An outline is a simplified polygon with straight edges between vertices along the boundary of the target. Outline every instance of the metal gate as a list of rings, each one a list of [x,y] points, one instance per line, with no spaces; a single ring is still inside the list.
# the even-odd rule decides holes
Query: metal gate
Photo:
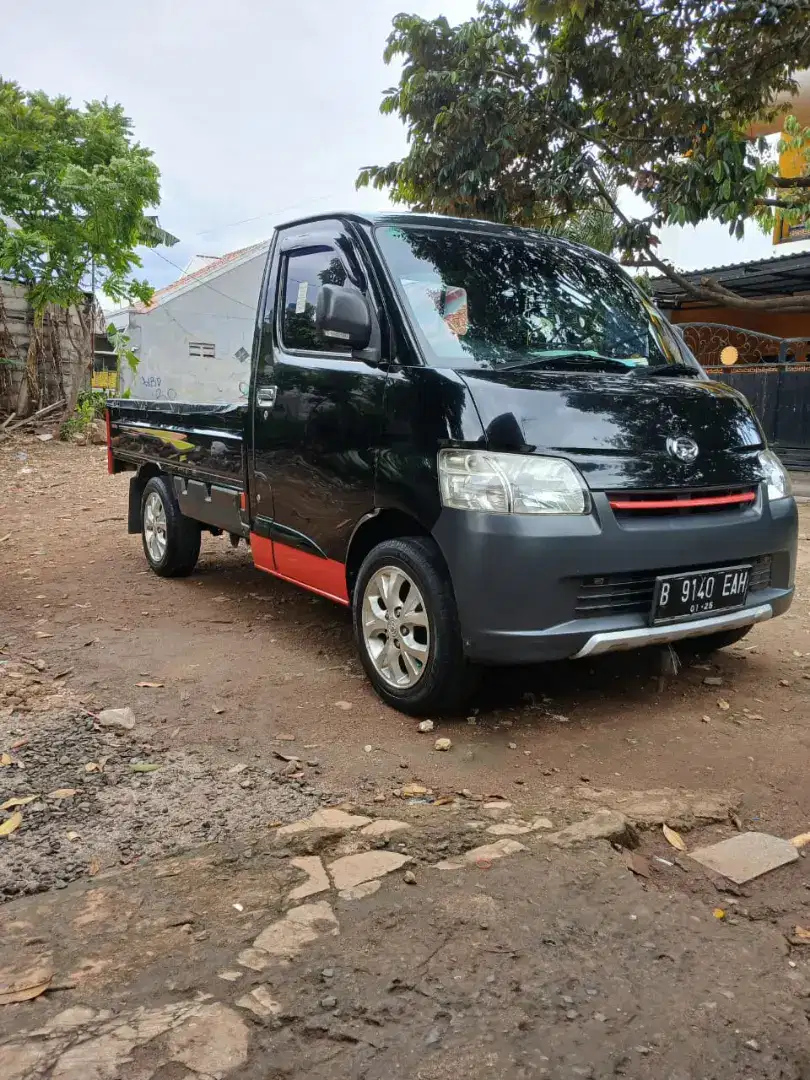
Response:
[[[691,323],[678,326],[690,348],[712,379],[730,384],[747,397],[760,421],[769,442],[789,468],[810,469],[810,341],[803,339],[786,339],[721,324]],[[718,363],[721,350],[731,344],[738,350],[739,360],[732,366],[723,366]]]

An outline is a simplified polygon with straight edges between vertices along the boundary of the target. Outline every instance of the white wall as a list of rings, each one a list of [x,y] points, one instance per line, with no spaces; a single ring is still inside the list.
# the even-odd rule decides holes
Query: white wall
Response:
[[[266,258],[266,247],[251,258],[208,280],[197,283],[145,313],[129,312],[129,331],[132,346],[140,361],[135,376],[123,365],[122,390],[130,389],[132,398],[151,400],[172,400],[201,403],[232,403],[246,401],[250,376],[250,359],[261,280]],[[207,343],[215,345],[215,359],[204,359],[188,355],[190,342]],[[240,358],[235,355],[242,349],[247,355]]]

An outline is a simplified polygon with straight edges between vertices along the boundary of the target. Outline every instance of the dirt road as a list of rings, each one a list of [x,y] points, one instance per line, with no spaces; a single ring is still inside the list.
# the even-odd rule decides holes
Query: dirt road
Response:
[[[127,477],[107,477],[103,450],[21,439],[0,444],[0,747],[14,762],[0,772],[0,794],[27,799],[23,825],[0,845],[0,914],[12,931],[1,936],[0,973],[42,952],[70,989],[0,1010],[0,1075],[18,1080],[183,1080],[192,1076],[279,1077],[475,1076],[809,1078],[810,947],[789,943],[796,925],[810,927],[810,876],[805,859],[731,893],[673,852],[661,833],[662,820],[685,829],[689,846],[735,834],[735,826],[789,837],[809,829],[810,542],[800,552],[797,598],[790,613],[721,655],[662,678],[656,653],[491,673],[470,717],[438,722],[432,735],[381,704],[362,678],[345,612],[255,571],[245,550],[206,537],[198,571],[186,581],[162,581],[147,570],[138,538],[125,534]],[[417,882],[409,886],[398,869],[376,894],[359,899],[324,893],[331,913],[294,963],[252,974],[235,956],[287,910],[293,857],[337,859],[368,847],[405,856]],[[628,793],[669,788],[667,810],[636,822],[631,836],[568,853],[530,825],[542,819],[555,831],[603,806],[625,807]],[[350,829],[321,831],[303,848],[267,839],[279,825],[338,802],[410,824],[409,838],[358,842]],[[444,875],[432,865],[493,837],[516,837],[527,851]],[[234,1057],[211,1058],[207,1070],[187,1047],[198,1022],[219,1032]],[[697,820],[670,801],[685,791],[707,794],[721,810]],[[263,986],[281,1006],[258,1015],[234,999]],[[129,707],[133,726],[105,727],[100,710]],[[636,876],[626,866],[626,844],[635,843],[650,876]],[[437,734],[453,740],[449,753],[433,750]],[[72,1028],[59,1010],[85,1009]],[[218,973],[237,969],[233,994]],[[498,795],[513,805],[483,810]],[[86,1040],[96,1058],[74,1053]]]
[[[471,718],[436,726],[454,742],[451,753],[436,754],[431,736],[418,736],[415,722],[383,706],[362,677],[345,611],[254,570],[244,546],[233,552],[225,539],[206,538],[198,571],[189,580],[159,580],[147,570],[139,539],[125,534],[127,476],[107,477],[103,450],[19,441],[0,448],[0,536],[11,534],[0,549],[3,571],[2,636],[6,644],[46,663],[49,672],[72,669],[64,681],[95,707],[131,706],[139,717],[165,726],[174,748],[197,746],[268,757],[282,735],[293,735],[302,755],[317,757],[328,784],[355,797],[386,793],[410,777],[445,788],[504,794],[517,799],[587,779],[594,786],[649,788],[662,785],[743,790],[749,813],[764,827],[789,834],[810,820],[808,701],[810,697],[810,614],[807,591],[810,545],[801,547],[797,600],[789,613],[713,659],[709,667],[691,667],[660,684],[657,654],[618,654],[589,662],[491,672]],[[704,685],[706,678],[722,678],[722,686]]]
[[[706,906],[677,892],[642,888],[609,847],[545,857],[540,842],[527,839],[524,852],[455,872],[416,866],[414,885],[393,872],[376,893],[357,897],[327,889],[285,913],[284,896],[299,877],[285,846],[207,851],[204,855],[133,870],[15,905],[0,948],[0,962],[55,971],[61,986],[32,1003],[0,1008],[0,1074],[7,1080],[189,1080],[203,1076],[258,1080],[386,1080],[392,1076],[439,1080],[498,1078],[678,1080],[807,1080],[809,983],[775,930],[747,920],[718,921]],[[433,812],[430,842],[453,834],[452,811]],[[321,835],[316,843],[326,862],[353,843]],[[406,849],[425,854],[424,838]]]

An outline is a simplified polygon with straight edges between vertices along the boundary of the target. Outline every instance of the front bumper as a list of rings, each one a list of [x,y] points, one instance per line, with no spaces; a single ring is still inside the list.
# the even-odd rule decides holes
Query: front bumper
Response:
[[[606,496],[594,492],[592,515],[550,517],[487,514],[443,509],[433,532],[448,564],[456,596],[466,656],[475,663],[529,664],[662,643],[749,625],[784,613],[792,602],[798,525],[794,499],[782,499],[770,504],[763,491],[748,510],[619,521],[609,507]],[[766,587],[749,591],[745,608],[680,622],[651,626],[648,613],[610,613],[584,617],[576,610],[583,579],[596,575],[676,573],[694,568],[730,565],[770,555],[770,580]]]

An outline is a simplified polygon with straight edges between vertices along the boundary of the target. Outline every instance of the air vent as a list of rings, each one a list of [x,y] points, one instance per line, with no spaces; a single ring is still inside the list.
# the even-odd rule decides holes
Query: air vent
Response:
[[[202,342],[189,342],[189,356],[212,359],[215,358],[215,344]]]

